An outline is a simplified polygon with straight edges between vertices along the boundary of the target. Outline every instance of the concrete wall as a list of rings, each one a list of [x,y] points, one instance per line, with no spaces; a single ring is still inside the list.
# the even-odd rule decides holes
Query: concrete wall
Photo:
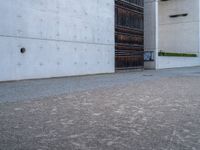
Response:
[[[0,18],[2,18],[0,26],[0,49],[1,53],[0,58],[0,81],[25,79],[42,78],[90,74],[114,72],[114,0],[81,0],[77,1],[73,0],[53,0],[49,1],[45,0],[7,0],[1,2],[0,9]],[[26,52],[23,54],[19,53],[22,47],[26,47]]]
[[[157,57],[158,41],[158,7],[158,2],[154,0],[144,0],[144,50],[147,51],[154,51],[155,53],[155,58]],[[152,62],[145,62],[144,67],[147,69],[155,69],[156,67],[156,61]]]
[[[169,1],[159,2],[158,8],[159,24],[158,47],[158,51],[163,50],[161,51],[167,52],[188,53],[192,53],[199,54],[199,45],[200,41],[199,36],[200,32],[199,23],[199,7],[199,0],[172,0],[174,1]],[[158,57],[157,60],[157,64],[156,68],[160,69],[161,68],[186,67],[184,66],[196,66],[200,65],[200,59],[199,57],[195,58],[179,57]],[[182,14],[187,12],[188,16],[184,17],[171,18],[168,16],[178,14]]]
[[[155,52],[155,56],[156,60],[155,63],[147,62],[145,65],[146,68],[154,68],[158,69],[179,67],[200,66],[200,57],[195,58],[191,57],[190,58],[184,57],[159,57],[158,54],[159,51],[169,52],[186,53],[194,53],[199,55],[200,50],[199,46],[200,42],[200,4],[199,0],[171,0],[167,1],[153,0],[145,0],[145,50],[151,50]],[[183,13],[188,13],[188,16],[184,17],[172,18],[169,17],[170,15],[181,14]]]
[[[199,0],[175,0],[171,1],[167,1],[159,2],[159,7],[158,5],[159,11],[159,50],[162,50],[168,52],[179,52],[194,53],[198,53],[199,51]],[[169,16],[171,15],[180,14],[184,14],[185,12],[189,15],[185,17],[170,18]]]

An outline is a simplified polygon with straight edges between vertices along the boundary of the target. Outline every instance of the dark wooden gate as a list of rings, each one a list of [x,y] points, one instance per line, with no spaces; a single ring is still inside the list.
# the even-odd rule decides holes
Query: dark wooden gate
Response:
[[[126,69],[130,69],[143,68],[144,64],[144,54],[143,56],[144,50],[144,21],[143,16],[144,18],[144,0],[115,0],[115,39],[116,43],[115,60],[115,65],[117,70]]]

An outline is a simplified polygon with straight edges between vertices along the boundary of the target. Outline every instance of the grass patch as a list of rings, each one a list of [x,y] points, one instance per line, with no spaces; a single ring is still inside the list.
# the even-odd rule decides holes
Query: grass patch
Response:
[[[161,56],[166,56],[179,57],[198,57],[198,55],[196,54],[184,53],[180,53],[166,52],[159,52],[160,53],[157,55]]]

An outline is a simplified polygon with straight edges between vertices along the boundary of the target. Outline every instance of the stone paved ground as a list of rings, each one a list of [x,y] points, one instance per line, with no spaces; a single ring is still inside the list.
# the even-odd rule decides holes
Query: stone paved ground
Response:
[[[0,149],[3,150],[200,150],[200,67],[192,68],[174,69],[155,71],[147,71],[135,73],[130,73],[82,77],[76,77],[59,79],[28,81],[5,83],[0,83]],[[22,90],[18,90],[18,88],[29,92],[24,95]],[[52,89],[58,87],[56,92]],[[45,94],[41,90],[43,89]]]

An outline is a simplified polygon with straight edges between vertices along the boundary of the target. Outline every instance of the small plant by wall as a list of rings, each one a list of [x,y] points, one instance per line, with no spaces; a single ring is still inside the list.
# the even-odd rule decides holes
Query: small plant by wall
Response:
[[[178,57],[198,57],[198,55],[197,54],[185,53],[181,53],[167,52],[160,52],[159,51],[158,56],[165,56]]]

